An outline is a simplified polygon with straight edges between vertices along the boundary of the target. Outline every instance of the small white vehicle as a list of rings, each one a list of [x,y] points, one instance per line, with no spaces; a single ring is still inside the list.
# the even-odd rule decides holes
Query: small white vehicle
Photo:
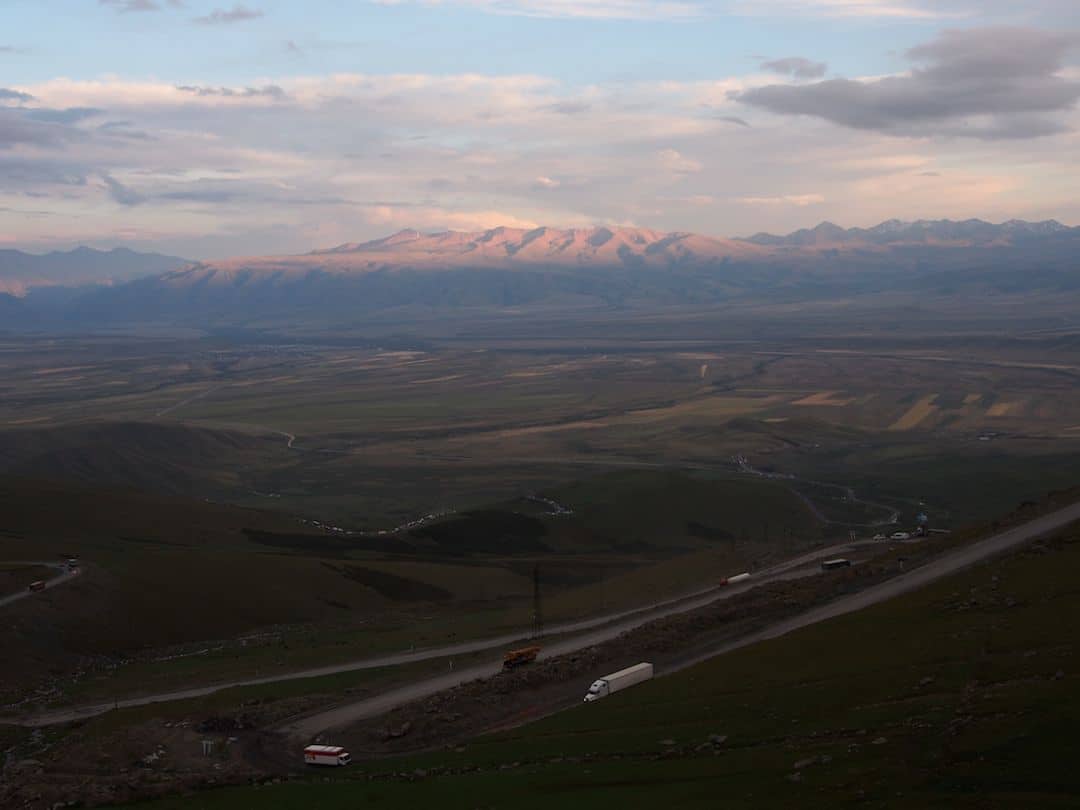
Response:
[[[888,539],[886,535],[880,533],[873,536],[872,541],[885,541]]]
[[[304,760],[306,764],[311,765],[333,766],[335,767],[348,765],[351,761],[350,754],[342,746],[310,745],[304,749]]]
[[[593,702],[628,687],[653,678],[653,665],[649,663],[641,663],[603,677],[593,682],[584,698],[584,702]]]
[[[897,532],[891,535],[891,539],[897,541],[903,541],[911,539],[911,534],[907,532]]]

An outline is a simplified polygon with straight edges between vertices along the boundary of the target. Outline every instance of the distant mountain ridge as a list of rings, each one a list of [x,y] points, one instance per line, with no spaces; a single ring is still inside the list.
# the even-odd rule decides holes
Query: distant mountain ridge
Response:
[[[364,319],[429,318],[455,313],[489,311],[624,309],[641,311],[688,306],[699,308],[743,303],[824,301],[869,302],[971,300],[973,296],[1006,296],[1024,306],[1030,293],[1057,306],[1074,299],[1080,312],[1080,230],[1053,221],[989,223],[980,220],[903,222],[893,219],[872,228],[844,229],[829,222],[784,236],[761,234],[741,240],[628,227],[556,228],[495,228],[483,231],[424,233],[413,228],[367,242],[353,242],[300,255],[245,257],[188,264],[128,282],[93,288],[64,297],[62,292],[38,291],[24,299],[30,312],[6,304],[14,320],[44,328],[57,323],[91,326],[134,322],[190,326],[357,323]]]
[[[0,250],[0,293],[21,296],[37,287],[75,287],[123,282],[146,276],[156,275],[191,263],[181,258],[154,253],[142,253],[123,248],[102,251],[83,246],[64,252],[56,251],[45,254],[33,254],[11,249]]]
[[[232,279],[237,273],[258,272],[292,275],[316,270],[327,273],[367,273],[381,271],[505,268],[516,265],[555,268],[597,266],[664,267],[688,262],[709,263],[735,257],[751,257],[763,252],[757,246],[737,240],[709,237],[683,232],[666,233],[643,228],[603,227],[576,229],[497,227],[486,231],[472,232],[446,231],[426,234],[409,228],[387,237],[361,243],[348,243],[302,255],[278,257],[248,257],[201,263],[169,275],[172,281],[199,279],[200,284]]]
[[[1055,220],[1032,222],[1014,219],[1000,224],[994,224],[978,219],[960,221],[944,220],[919,220],[911,222],[892,219],[870,228],[854,228],[846,229],[826,221],[811,229],[803,229],[781,236],[761,232],[741,241],[767,247],[803,247],[849,245],[855,243],[878,245],[921,244],[951,244],[971,246],[1014,243],[1018,240],[1039,238],[1080,230],[1068,227]]]

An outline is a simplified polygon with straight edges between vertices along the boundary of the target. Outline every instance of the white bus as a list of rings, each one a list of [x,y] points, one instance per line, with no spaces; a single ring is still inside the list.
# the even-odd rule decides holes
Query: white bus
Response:
[[[338,746],[316,745],[309,745],[304,750],[304,759],[306,764],[311,765],[340,766],[348,765],[351,760],[350,754],[342,747]]]

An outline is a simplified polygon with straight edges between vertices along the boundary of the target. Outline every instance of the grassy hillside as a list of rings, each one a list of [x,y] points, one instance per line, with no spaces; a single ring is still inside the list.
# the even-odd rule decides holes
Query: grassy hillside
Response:
[[[1080,589],[1080,532],[1080,527],[891,602],[743,650],[514,731],[477,740],[463,749],[391,761],[361,762],[333,783],[305,782],[218,791],[143,805],[148,808],[351,808],[360,803],[386,807],[597,807],[779,807],[862,806],[903,808],[1072,807],[1080,790],[1080,775],[1069,765],[1080,752],[1074,731],[1080,718]]]
[[[821,527],[804,503],[780,484],[749,479],[692,477],[668,471],[599,476],[553,494],[582,506],[581,513],[553,515],[543,501],[520,499],[453,516],[394,535],[376,536],[327,532],[278,513],[110,488],[0,477],[0,561],[83,559],[82,576],[6,609],[0,644],[15,653],[0,689],[0,703],[39,683],[41,671],[50,672],[51,700],[94,699],[355,659],[379,652],[527,630],[531,625],[533,571],[538,565],[546,618],[552,622],[635,605],[694,587],[819,539]],[[1,594],[24,587],[22,576],[0,576]]]

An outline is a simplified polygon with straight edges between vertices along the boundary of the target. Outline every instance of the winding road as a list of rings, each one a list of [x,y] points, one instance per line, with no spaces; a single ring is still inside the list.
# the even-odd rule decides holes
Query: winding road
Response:
[[[401,665],[498,649],[531,638],[527,631],[441,646],[379,656],[274,675],[115,700],[37,714],[21,718],[0,718],[3,722],[32,727],[55,725],[100,715],[113,709],[134,707],[206,696],[229,688],[260,685]],[[590,632],[567,640],[549,643],[543,657],[562,654],[607,640],[656,619],[697,609],[718,600],[742,593],[754,584],[811,575],[817,569],[807,567],[824,557],[849,552],[861,544],[845,543],[811,551],[756,573],[747,585],[732,586],[716,585],[642,607],[548,626],[546,636],[553,637]],[[451,685],[479,677],[471,670],[455,670]]]
[[[875,605],[924,586],[1008,550],[1080,520],[1080,502],[947,554],[911,571],[859,592],[778,622],[712,649],[668,669],[667,674],[758,642],[779,637],[802,628]],[[496,664],[489,664],[418,682],[366,699],[294,720],[276,729],[296,738],[309,739],[319,734],[385,713],[399,705],[434,694],[469,681],[494,675],[501,667]],[[712,596],[690,601],[665,611],[659,611],[645,618],[611,625],[595,632],[547,645],[540,658],[562,655],[611,639],[652,619],[701,607],[726,596],[734,596],[761,582],[812,574],[798,569],[821,555],[820,551],[786,562],[764,577],[758,576],[746,584]],[[825,551],[831,555],[844,547],[834,547]]]
[[[954,551],[933,560],[923,566],[852,595],[776,623],[706,652],[681,664],[678,669],[763,640],[779,637],[801,628],[874,605],[923,586],[993,556],[1080,520],[1080,502]],[[814,564],[826,557],[850,553],[869,542],[841,544],[808,552],[754,574],[746,583],[733,586],[714,586],[637,609],[549,626],[549,637],[570,636],[547,642],[541,658],[563,655],[606,641],[657,619],[695,610],[720,600],[734,597],[762,583],[811,576],[819,570]],[[102,714],[110,710],[201,697],[229,688],[273,683],[412,663],[498,649],[529,637],[525,632],[426,649],[386,655],[298,671],[152,695],[148,695],[4,720],[18,725],[36,727],[61,724]],[[397,706],[479,678],[489,677],[501,669],[501,661],[450,671],[445,675],[414,682],[378,695],[292,720],[276,729],[293,737],[311,739],[320,733],[385,713]]]

